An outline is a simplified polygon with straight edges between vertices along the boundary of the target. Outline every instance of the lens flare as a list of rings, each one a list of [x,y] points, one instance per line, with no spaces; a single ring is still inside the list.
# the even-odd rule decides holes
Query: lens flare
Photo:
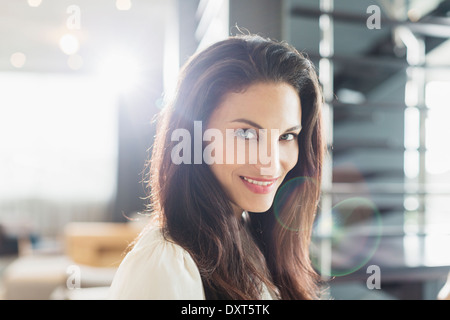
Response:
[[[382,223],[380,214],[376,206],[370,199],[359,197],[354,197],[342,201],[335,205],[332,209],[331,215],[324,214],[320,214],[316,220],[313,229],[311,248],[311,257],[314,267],[324,276],[332,277],[343,276],[353,273],[368,263],[375,253],[379,245],[382,233]],[[326,271],[321,262],[321,252],[327,252],[332,256],[324,258],[330,261],[331,266],[327,266]],[[330,224],[330,234],[325,234],[321,233],[321,224]],[[325,221],[327,216],[331,218]]]
[[[288,212],[288,211],[302,206],[306,204],[302,198],[302,194],[310,187],[316,184],[313,178],[305,177],[296,177],[283,184],[279,189],[274,199],[273,208],[274,214],[277,221],[283,228],[293,232],[299,232],[301,226],[299,226],[299,214],[295,215],[288,215],[288,217],[283,216],[283,212]]]

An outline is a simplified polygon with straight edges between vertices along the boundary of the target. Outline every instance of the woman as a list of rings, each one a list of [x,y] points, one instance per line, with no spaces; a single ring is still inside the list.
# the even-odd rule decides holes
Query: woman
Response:
[[[119,268],[111,288],[111,298],[152,299],[315,299],[318,293],[318,278],[309,261],[309,248],[311,231],[320,192],[323,150],[320,107],[323,100],[313,64],[289,45],[256,36],[237,36],[217,43],[192,57],[182,69],[175,95],[161,112],[150,164],[149,179],[151,210],[158,223],[146,228]]]

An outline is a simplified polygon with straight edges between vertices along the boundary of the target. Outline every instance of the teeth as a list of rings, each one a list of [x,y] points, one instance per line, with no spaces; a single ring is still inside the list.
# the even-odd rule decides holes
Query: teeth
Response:
[[[268,182],[258,181],[254,180],[249,178],[243,177],[243,179],[253,184],[263,186],[267,186],[273,184],[273,181]]]

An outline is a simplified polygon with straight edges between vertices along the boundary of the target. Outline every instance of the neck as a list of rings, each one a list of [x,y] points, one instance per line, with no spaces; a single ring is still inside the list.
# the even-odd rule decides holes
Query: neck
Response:
[[[234,214],[234,215],[238,220],[242,219],[243,214],[245,210],[244,210],[233,203],[232,202],[232,207]]]

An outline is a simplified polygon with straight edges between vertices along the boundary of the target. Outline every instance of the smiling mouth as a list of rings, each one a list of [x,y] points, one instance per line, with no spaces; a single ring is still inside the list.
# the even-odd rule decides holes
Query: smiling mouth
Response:
[[[266,187],[270,186],[275,183],[278,179],[279,178],[273,179],[268,179],[260,180],[249,178],[244,176],[240,176],[240,178],[251,184],[255,184],[254,185]]]
[[[241,179],[250,185],[258,186],[259,187],[263,187],[265,191],[266,189],[266,188],[270,187],[278,181],[278,178],[270,179],[261,179],[251,178],[243,176],[239,176]]]
[[[252,192],[256,194],[267,194],[272,193],[275,189],[277,185],[276,182],[277,182],[279,178],[271,179],[261,179],[251,178],[243,176],[240,176],[241,179],[244,185]]]

